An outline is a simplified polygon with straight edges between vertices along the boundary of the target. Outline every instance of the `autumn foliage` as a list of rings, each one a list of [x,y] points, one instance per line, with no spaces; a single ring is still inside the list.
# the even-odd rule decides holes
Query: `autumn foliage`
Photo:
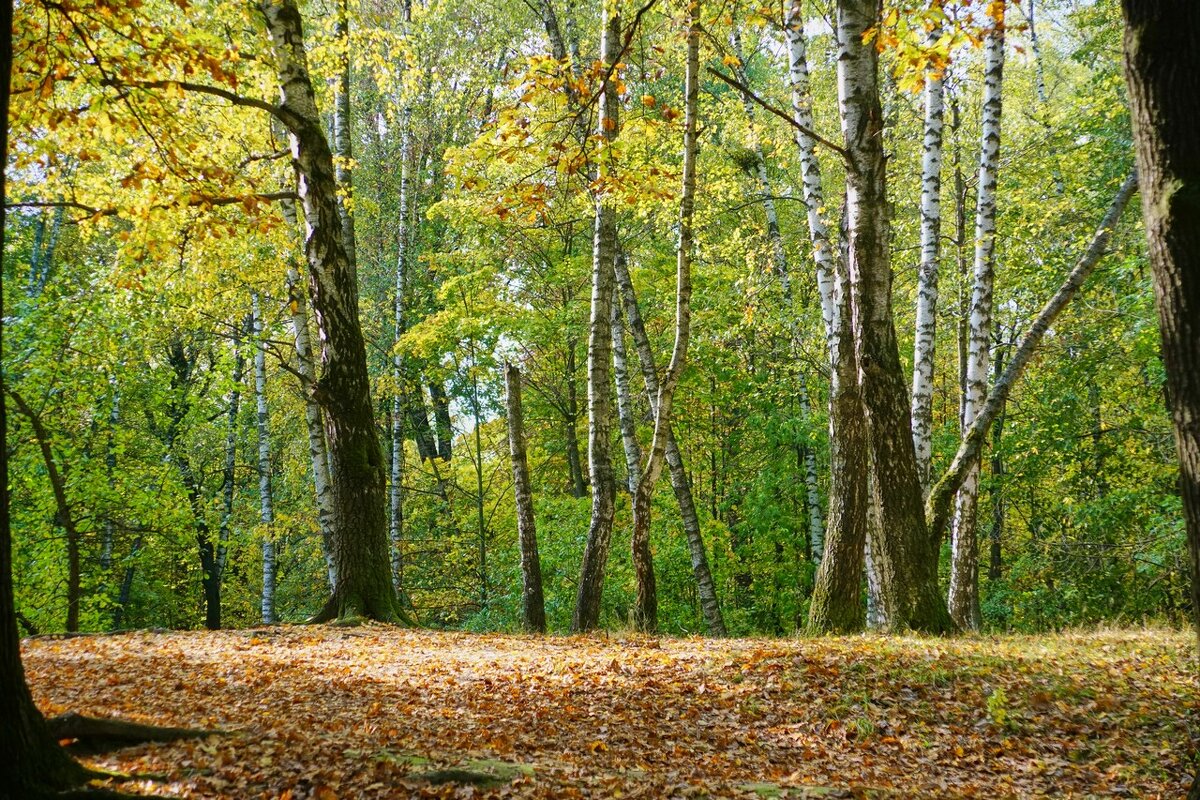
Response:
[[[118,784],[124,791],[194,798],[502,797],[1061,797],[1114,796],[1173,798],[1182,796],[1190,768],[1182,740],[1197,744],[1194,668],[1189,637],[1168,630],[956,639],[857,637],[766,641],[605,637],[545,638],[404,631],[388,627],[287,627],[212,633],[142,633],[27,642],[24,656],[35,697],[49,715],[66,710],[222,730],[206,740],[142,746],[92,760],[91,765],[132,775],[159,775]]]

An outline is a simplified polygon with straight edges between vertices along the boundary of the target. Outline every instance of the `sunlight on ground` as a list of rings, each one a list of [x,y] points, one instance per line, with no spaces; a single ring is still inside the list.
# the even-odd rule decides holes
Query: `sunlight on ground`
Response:
[[[285,627],[242,631],[135,634],[26,642],[25,661],[34,695],[44,712],[116,715],[162,724],[221,728],[231,736],[124,750],[91,762],[106,769],[164,779],[122,783],[123,790],[190,797],[278,797],[303,798],[437,796],[608,797],[803,797],[827,787],[847,791],[825,796],[905,797],[1114,796],[1173,798],[1183,795],[1200,734],[1192,641],[1187,634],[1151,630],[949,639],[861,637],[783,640],[721,640],[596,637],[548,638],[406,631],[392,628]]]

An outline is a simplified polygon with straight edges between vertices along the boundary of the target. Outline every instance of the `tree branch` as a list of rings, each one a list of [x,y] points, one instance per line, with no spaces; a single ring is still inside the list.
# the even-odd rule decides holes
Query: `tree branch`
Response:
[[[745,97],[768,111],[784,120],[790,125],[811,137],[817,142],[837,153],[845,162],[848,167],[852,166],[852,160],[847,150],[825,138],[810,128],[795,121],[791,115],[769,103],[753,92],[749,86],[709,66],[706,71],[741,92]]]
[[[1059,289],[1047,302],[1030,328],[1022,338],[1002,376],[996,381],[982,410],[965,433],[953,461],[931,491],[926,504],[926,513],[931,535],[940,543],[948,526],[952,499],[962,484],[971,468],[978,462],[990,427],[1007,400],[1014,385],[1031,359],[1043,336],[1093,271],[1106,252],[1108,241],[1124,209],[1137,187],[1136,173],[1131,173],[1122,184],[1085,252]]]

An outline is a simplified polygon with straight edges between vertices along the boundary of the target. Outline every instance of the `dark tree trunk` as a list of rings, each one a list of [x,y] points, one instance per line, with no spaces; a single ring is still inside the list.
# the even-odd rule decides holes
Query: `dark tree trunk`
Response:
[[[443,461],[450,462],[452,453],[452,439],[453,433],[449,405],[449,401],[441,381],[434,381],[429,384],[429,388],[434,410],[435,421],[437,436],[437,454]]]
[[[814,632],[850,632],[862,629],[865,617],[862,586],[869,503],[868,478],[870,459],[864,408],[849,312],[849,284],[844,265],[838,265],[835,289],[838,317],[832,377],[830,419],[831,434],[830,443],[831,476],[830,505],[823,556],[818,569],[810,605],[808,628]]]
[[[564,419],[564,425],[568,464],[571,480],[572,494],[576,499],[587,496],[587,483],[583,470],[577,431],[579,411],[575,376],[576,368],[576,341],[572,339],[567,342],[567,364],[566,369],[567,391],[567,412]]]
[[[848,272],[850,277],[852,318],[866,404],[875,498],[880,508],[882,533],[872,544],[872,555],[878,560],[882,606],[889,627],[937,632],[951,630],[952,624],[938,585],[937,550],[931,543],[922,507],[922,491],[911,432],[909,394],[900,360],[891,307],[891,272],[888,236],[888,205],[880,98],[877,78],[878,56],[874,46],[863,43],[862,35],[878,22],[876,0],[841,0],[838,4],[839,50],[839,90],[845,146],[854,166],[847,175],[848,218],[850,253]]]
[[[544,633],[546,628],[540,562],[537,544],[532,492],[527,461],[521,397],[521,373],[515,365],[507,364],[505,373],[507,397],[508,431],[514,483],[522,574],[522,618],[525,629],[532,632]]]
[[[405,404],[413,430],[413,437],[417,447],[419,456],[422,462],[438,457],[437,444],[429,421],[428,412],[422,392],[419,387],[412,391]]]
[[[22,798],[37,797],[80,783],[86,776],[85,770],[60,747],[34,704],[26,683],[20,657],[20,648],[12,581],[11,533],[9,512],[7,446],[7,418],[4,392],[0,392],[0,433],[6,440],[0,444],[0,721],[0,797]],[[0,117],[8,119],[12,54],[12,0],[1,0],[0,5],[0,60],[6,71],[0,78]],[[5,187],[4,173],[7,163],[7,124],[0,132],[0,197]],[[5,207],[0,203],[0,252],[4,243]]]
[[[323,407],[332,477],[333,545],[337,583],[329,600],[313,621],[357,616],[386,621],[399,620],[399,608],[391,578],[386,511],[387,498],[385,466],[377,437],[364,342],[358,314],[358,295],[353,268],[342,235],[332,154],[322,126],[307,65],[301,17],[293,0],[263,0],[259,5],[273,47],[282,100],[277,114],[288,129],[307,230],[305,248],[310,270],[310,293],[322,344],[316,397]]]
[[[1200,134],[1195,124],[1200,115],[1200,5],[1195,0],[1121,0],[1127,26],[1125,38],[1126,65],[1143,210],[1155,286],[1170,407],[1181,466],[1181,489],[1191,562],[1193,621],[1200,636]],[[1200,773],[1191,794],[1200,796]]]

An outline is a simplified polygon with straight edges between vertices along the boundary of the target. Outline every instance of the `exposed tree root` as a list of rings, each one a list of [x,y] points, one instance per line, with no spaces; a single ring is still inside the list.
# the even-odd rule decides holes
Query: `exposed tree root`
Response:
[[[153,726],[116,719],[90,717],[71,712],[46,721],[52,735],[60,741],[69,740],[73,743],[72,748],[94,753],[104,752],[146,742],[166,743],[183,739],[198,738],[221,734],[221,731]]]

